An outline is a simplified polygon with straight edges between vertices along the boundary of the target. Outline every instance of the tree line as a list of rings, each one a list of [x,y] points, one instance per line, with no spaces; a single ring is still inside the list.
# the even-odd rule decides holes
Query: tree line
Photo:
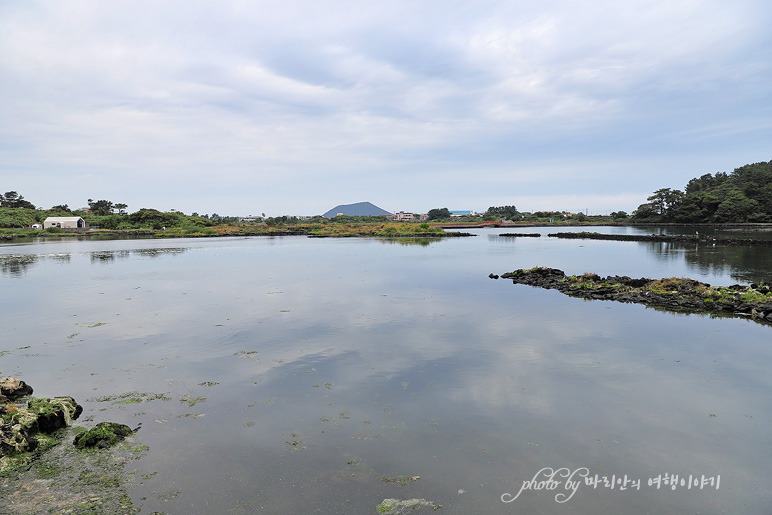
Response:
[[[677,189],[663,188],[656,191],[633,212],[632,222],[695,223],[729,223],[772,222],[772,161],[743,165],[730,173],[718,172],[714,174],[709,173],[690,180],[683,191]]]
[[[228,220],[215,214],[211,217],[189,216],[179,212],[163,212],[153,209],[143,208],[131,214],[127,213],[128,204],[102,199],[98,200],[88,199],[88,209],[72,209],[66,204],[55,205],[48,209],[39,209],[16,191],[9,191],[0,195],[0,228],[22,228],[29,227],[36,223],[41,223],[49,216],[80,216],[92,227],[116,230],[151,229],[159,230],[165,227],[187,227],[192,229],[212,226]]]

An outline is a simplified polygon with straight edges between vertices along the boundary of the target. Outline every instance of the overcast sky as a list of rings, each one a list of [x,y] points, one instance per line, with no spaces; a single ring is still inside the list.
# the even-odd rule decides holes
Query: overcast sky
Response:
[[[40,208],[64,203],[81,208],[89,198],[127,203],[131,212],[143,207],[225,215],[318,215],[337,205],[369,201],[389,211],[425,212],[432,208],[485,210],[489,206],[515,204],[520,210],[632,211],[658,187],[683,188],[690,178],[772,158],[772,4],[767,0],[506,0],[275,1],[241,0],[1,0],[0,5],[0,192],[15,190]]]

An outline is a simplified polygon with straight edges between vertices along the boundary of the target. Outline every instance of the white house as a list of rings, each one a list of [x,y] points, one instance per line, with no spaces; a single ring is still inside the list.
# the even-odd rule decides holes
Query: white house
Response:
[[[393,219],[397,221],[411,221],[416,219],[416,214],[400,211],[394,215]]]
[[[49,217],[44,220],[43,225],[44,228],[57,227],[64,229],[85,229],[89,227],[81,217]]]

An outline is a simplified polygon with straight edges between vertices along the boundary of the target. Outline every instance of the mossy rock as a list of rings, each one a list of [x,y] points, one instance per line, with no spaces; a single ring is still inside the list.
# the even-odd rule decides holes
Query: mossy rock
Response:
[[[37,417],[37,421],[40,432],[49,434],[70,424],[74,420],[78,418],[84,409],[71,397],[56,397],[51,399],[44,398],[40,399],[32,399],[28,402],[27,409]]]
[[[101,422],[91,429],[76,436],[72,444],[81,449],[89,447],[94,447],[105,448],[114,445],[134,432],[127,425],[111,422]]]
[[[13,405],[4,406],[0,416],[0,457],[25,453],[35,450],[38,445],[37,433],[50,434],[68,425],[82,413],[82,407],[71,397],[58,397],[50,399],[31,399],[27,404],[26,408]]]

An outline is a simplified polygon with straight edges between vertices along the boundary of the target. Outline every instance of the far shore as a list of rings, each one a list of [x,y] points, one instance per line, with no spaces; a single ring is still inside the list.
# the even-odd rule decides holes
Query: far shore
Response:
[[[316,224],[280,225],[241,225],[204,227],[193,229],[189,227],[168,227],[164,229],[139,229],[117,230],[93,228],[87,229],[62,229],[56,232],[36,229],[5,229],[0,234],[0,241],[11,241],[22,238],[54,238],[107,236],[163,239],[172,238],[243,236],[298,236],[321,237],[435,238],[466,236],[474,236],[468,233],[448,232],[447,229],[488,229],[554,227],[592,227],[675,228],[679,227],[720,229],[742,231],[772,231],[772,223],[710,224],[636,223],[576,221],[541,222],[444,222],[417,224],[412,223],[396,224],[361,224],[320,226]]]

